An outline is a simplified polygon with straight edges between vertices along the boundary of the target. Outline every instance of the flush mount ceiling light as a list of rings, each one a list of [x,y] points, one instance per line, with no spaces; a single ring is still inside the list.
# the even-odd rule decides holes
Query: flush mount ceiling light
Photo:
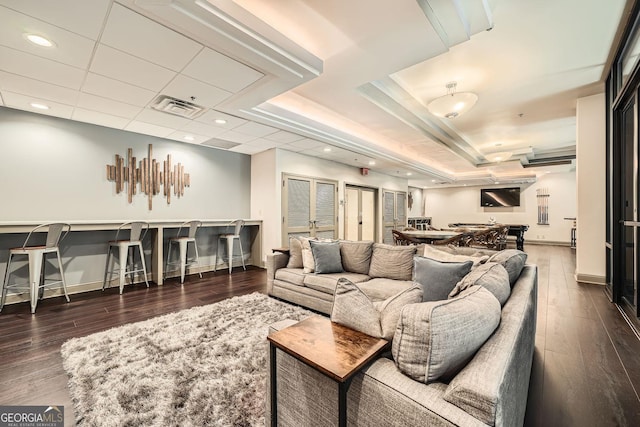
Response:
[[[450,119],[456,118],[472,108],[478,100],[478,96],[476,94],[469,92],[456,92],[457,82],[451,82],[446,85],[447,90],[447,94],[431,101],[427,106],[428,110],[433,114],[438,117]]]
[[[216,119],[213,121],[217,124],[225,124],[228,122],[224,119]]]
[[[494,153],[487,154],[484,156],[488,162],[502,162],[507,160],[512,157],[512,153],[510,152],[496,152]]]
[[[28,33],[24,33],[23,36],[25,39],[34,44],[43,47],[54,47],[55,43],[43,36],[35,34]]]

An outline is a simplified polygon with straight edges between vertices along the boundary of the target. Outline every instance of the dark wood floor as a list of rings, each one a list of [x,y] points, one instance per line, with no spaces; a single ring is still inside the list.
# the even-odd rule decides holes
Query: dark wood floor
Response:
[[[539,297],[537,337],[526,421],[526,426],[640,426],[640,342],[625,323],[615,307],[609,303],[601,287],[577,284],[574,279],[575,256],[569,248],[528,245],[529,262],[539,264]],[[182,287],[174,280],[170,280],[162,287],[137,285],[126,288],[122,297],[115,288],[72,296],[72,303],[66,304],[61,297],[40,301],[36,315],[31,316],[27,303],[7,306],[0,315],[0,405],[55,404],[65,405],[66,425],[73,425],[73,409],[66,386],[67,379],[61,365],[60,346],[67,339],[195,306],[213,303],[235,295],[265,291],[266,274],[262,269],[250,268],[245,272],[236,268],[231,276],[221,272],[205,274],[203,280],[191,275]]]

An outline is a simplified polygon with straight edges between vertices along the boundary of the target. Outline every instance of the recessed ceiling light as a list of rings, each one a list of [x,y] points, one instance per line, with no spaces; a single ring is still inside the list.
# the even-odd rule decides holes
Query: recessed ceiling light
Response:
[[[185,137],[184,135],[184,140],[189,141],[194,141],[195,138],[194,137],[190,135],[186,135]]]
[[[370,161],[367,163],[371,166],[373,166],[377,163],[374,161]]]
[[[25,33],[24,36],[28,41],[36,45],[43,47],[54,47],[55,43],[45,37],[41,36],[41,35]]]
[[[216,119],[213,121],[217,124],[225,124],[228,122],[224,119]]]
[[[430,181],[435,183],[436,181],[437,180],[433,179]]]
[[[411,176],[413,174],[411,172],[407,172],[406,174],[407,176]]]
[[[34,103],[30,103],[30,106],[37,109],[46,110],[50,109],[50,107],[48,105],[40,103],[32,102]]]
[[[326,147],[322,150],[325,152],[330,152],[332,151],[330,147]]]

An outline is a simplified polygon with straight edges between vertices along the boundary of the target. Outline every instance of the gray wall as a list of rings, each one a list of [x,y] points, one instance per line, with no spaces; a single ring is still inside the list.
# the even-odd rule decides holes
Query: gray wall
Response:
[[[115,220],[124,222],[130,220],[165,220],[250,218],[251,157],[247,155],[159,138],[0,107],[0,182],[2,186],[0,205],[0,222],[33,222]],[[125,157],[128,147],[139,160],[147,156],[148,144],[153,144],[153,159],[162,160],[171,153],[173,163],[181,162],[191,177],[191,185],[180,199],[173,197],[169,206],[161,193],[153,198],[153,210],[149,211],[146,197],[139,194],[134,196],[133,203],[129,204],[125,193],[115,194],[115,183],[106,180],[106,165],[114,163],[115,153]],[[78,290],[94,289],[102,281],[108,240],[113,238],[115,233],[111,231],[75,231],[60,245],[68,284]],[[198,232],[203,265],[213,264],[217,234],[227,230],[209,227]],[[0,234],[0,274],[4,275],[9,248],[22,245],[26,234]],[[150,235],[145,242],[146,261],[150,270]],[[26,267],[18,270],[18,281],[26,280]],[[166,231],[165,238],[175,235],[175,231]],[[243,236],[243,244],[249,244],[248,236]],[[250,253],[249,248],[245,245],[245,253]]]

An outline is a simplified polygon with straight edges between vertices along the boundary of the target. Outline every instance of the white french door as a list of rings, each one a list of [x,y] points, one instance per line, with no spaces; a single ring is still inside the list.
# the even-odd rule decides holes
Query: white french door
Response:
[[[406,214],[407,210],[407,197],[406,192],[383,190],[383,230],[384,234],[383,238],[383,242],[387,244],[393,244],[393,236],[391,230],[404,228],[407,223],[407,218]]]
[[[370,240],[375,241],[376,233],[375,234],[376,224],[376,199],[377,193],[376,189],[353,186],[347,186],[345,190],[345,240]]]
[[[282,196],[283,210],[282,244],[286,246],[290,236],[306,236],[337,239],[338,223],[338,193],[338,182],[329,180],[283,174],[283,192]]]

